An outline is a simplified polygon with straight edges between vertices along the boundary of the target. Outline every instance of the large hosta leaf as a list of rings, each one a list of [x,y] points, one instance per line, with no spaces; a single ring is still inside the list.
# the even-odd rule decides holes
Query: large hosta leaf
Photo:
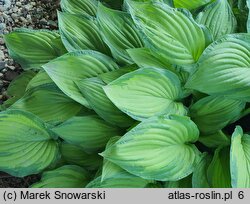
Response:
[[[33,88],[26,92],[24,96],[10,107],[12,109],[17,109],[26,111],[31,112],[47,122],[52,121],[57,121],[62,122],[74,116],[81,110],[82,106],[67,96],[54,84],[46,84]]]
[[[67,143],[65,143],[65,142],[61,144],[60,149],[63,160],[64,160],[69,164],[73,164],[84,167],[85,168],[90,170],[94,170],[98,168],[102,163],[102,161],[101,157],[97,154],[89,154],[83,151],[81,147]]]
[[[197,125],[202,133],[207,134],[211,134],[216,132],[220,130],[230,123],[233,122],[240,117],[242,111],[245,107],[245,103],[240,101],[217,96],[210,96],[203,98],[190,107],[190,115],[192,119]]]
[[[203,27],[199,25],[192,19],[191,14],[179,11],[178,9],[174,9],[163,3],[147,3],[135,2],[131,1],[133,2],[129,2],[129,10],[136,24],[144,34],[144,39],[147,47],[158,53],[163,55],[167,60],[173,64],[182,65],[187,65],[194,64],[199,58],[201,54],[206,47],[210,40],[210,34]]]
[[[103,164],[102,173],[100,178],[97,178],[88,184],[88,187],[94,188],[92,187],[98,188],[98,187],[102,188],[106,187],[113,188],[120,188],[124,187],[129,188],[142,188],[146,187],[146,185],[150,183],[150,180],[146,180],[144,179],[129,173],[120,167],[110,161],[104,160]],[[106,146],[106,149],[113,145],[116,142],[121,138],[119,137],[114,137],[109,140],[109,141]]]
[[[14,176],[23,177],[31,174],[35,174],[40,172],[50,165],[57,159],[58,155],[58,145],[56,141],[54,141],[46,129],[46,127],[42,121],[38,118],[31,114],[27,112],[15,110],[8,110],[10,111],[1,112],[0,115],[0,170],[8,173]]]
[[[195,9],[208,3],[212,1],[210,0],[173,0],[174,4],[175,7],[179,8],[183,8],[190,9],[190,10]]]
[[[208,183],[207,172],[208,167],[211,162],[212,158],[211,156],[206,153],[203,153],[202,157],[200,161],[195,168],[195,169],[192,176],[192,187],[195,188],[208,188],[210,187]]]
[[[81,81],[77,83],[80,90],[83,94],[86,99],[96,113],[102,118],[108,122],[112,124],[117,125],[121,127],[126,127],[130,126],[135,122],[131,118],[119,110],[110,100],[106,95],[103,89],[103,88],[106,84],[101,81],[100,79],[96,78],[89,78],[91,79],[86,79]]]
[[[40,181],[36,183],[31,186],[33,188],[83,188],[87,184],[89,180],[87,171],[80,167],[75,165],[66,165],[59,168],[49,171],[43,173]]]
[[[61,0],[60,3],[60,5],[63,11],[70,13],[77,14],[83,14],[93,16],[97,15],[96,14],[97,7],[98,3],[97,0]]]
[[[143,120],[152,116],[171,113],[185,114],[185,109],[182,103],[176,101],[181,100],[182,94],[181,85],[179,80],[177,76],[171,72],[167,70],[154,68],[142,68],[130,73],[126,74],[104,87],[105,92],[111,101],[121,110],[133,118],[137,120]]]
[[[132,61],[125,49],[142,47],[143,45],[133,21],[128,13],[110,9],[106,7],[99,3],[98,8],[97,18],[106,43],[108,44],[111,50],[114,57],[120,62],[126,64],[131,64]]]
[[[250,135],[246,134],[243,134],[243,129],[242,131],[241,127],[236,127],[236,128],[232,136],[231,150],[230,153],[230,168],[232,180],[232,187],[237,188],[250,188]]]
[[[82,147],[84,151],[89,152],[98,152],[98,151],[103,149],[110,138],[117,135],[119,135],[122,133],[117,128],[110,125],[98,117],[96,116],[83,116],[81,117],[77,116],[79,117],[74,117],[66,121],[60,125],[52,129],[53,133],[54,132],[67,142],[71,144],[73,144]]]
[[[208,176],[208,182],[211,188],[230,188],[231,186],[230,167],[230,151],[229,147],[220,147],[218,148],[217,148],[214,154],[214,156],[211,163],[208,168],[207,174]]]
[[[166,116],[153,117],[144,121],[124,135],[121,139],[102,153],[102,156],[106,159],[118,165],[127,171],[137,176],[147,179],[166,181],[175,181],[184,178],[192,172],[199,157],[199,153],[196,147],[192,143],[198,140],[199,133],[198,128],[188,117],[173,115]]]
[[[240,100],[250,101],[250,86],[249,82],[250,78],[250,34],[241,33],[243,34],[231,34],[226,36],[215,42],[206,49],[200,59],[198,63],[197,71],[192,75],[186,85],[187,88],[195,89],[208,94],[213,95],[222,95]]]
[[[199,14],[196,19],[197,22],[201,24],[206,25],[212,32],[214,39],[217,39],[226,34],[228,34],[232,33],[236,30],[237,22],[232,10],[227,0],[217,0],[205,7],[203,11],[199,13]]]
[[[61,37],[64,44],[68,51],[85,50],[95,50],[109,55],[110,51],[107,45],[103,42],[97,23],[94,19],[79,15],[60,12],[58,12],[58,16],[59,26]]]
[[[118,69],[118,65],[110,58],[98,52],[92,51],[79,51],[75,52],[69,53],[46,64],[42,66],[50,77],[64,93],[70,97],[74,100],[85,106],[89,107],[89,105],[85,99],[80,92],[75,83],[85,78],[95,77],[102,73],[108,72],[113,70]]]
[[[9,52],[10,56],[21,65],[23,69],[38,68],[42,65],[55,58],[65,53],[66,51],[61,41],[58,33],[44,30],[37,31],[26,29],[20,29],[3,36]]]

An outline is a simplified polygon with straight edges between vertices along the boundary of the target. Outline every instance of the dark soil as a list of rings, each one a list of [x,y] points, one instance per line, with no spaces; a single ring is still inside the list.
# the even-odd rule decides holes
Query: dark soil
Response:
[[[39,175],[35,175],[29,176],[22,178],[13,177],[4,173],[0,173],[0,188],[27,188],[33,184],[34,183],[38,181],[39,181],[40,177]]]

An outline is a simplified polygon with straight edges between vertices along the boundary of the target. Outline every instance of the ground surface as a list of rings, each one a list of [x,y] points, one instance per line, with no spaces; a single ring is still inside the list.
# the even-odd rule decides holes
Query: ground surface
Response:
[[[10,58],[9,56],[3,40],[3,35],[8,33],[14,30],[14,29],[23,27],[33,29],[49,29],[53,30],[57,29],[57,20],[56,11],[59,7],[57,0],[0,0],[0,105],[7,99],[6,90],[10,82],[18,76],[22,71],[21,67]],[[27,187],[31,184],[37,181],[39,176],[31,176],[23,178],[15,178],[8,175],[0,172],[0,187],[4,188],[9,187]]]

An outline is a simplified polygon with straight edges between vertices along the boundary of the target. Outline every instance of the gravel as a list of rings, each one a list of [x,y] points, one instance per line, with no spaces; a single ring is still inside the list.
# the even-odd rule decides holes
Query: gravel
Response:
[[[0,0],[0,106],[5,100],[9,99],[6,93],[6,90],[10,82],[18,76],[22,71],[21,67],[10,58],[3,40],[3,35],[8,33],[18,28],[24,27],[31,29],[47,29],[54,30],[58,29],[57,26],[57,14],[56,10],[59,9],[59,0]],[[38,180],[39,176],[35,175],[22,178],[16,178],[6,174],[0,172],[0,187],[4,188],[11,187],[27,187]]]

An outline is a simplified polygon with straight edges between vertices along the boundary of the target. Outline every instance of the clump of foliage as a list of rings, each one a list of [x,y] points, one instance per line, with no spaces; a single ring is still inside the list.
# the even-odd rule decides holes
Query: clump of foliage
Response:
[[[204,187],[250,187],[250,140],[248,119],[250,96],[250,40],[247,2],[243,0],[128,0],[124,1],[110,0],[99,2],[95,0],[61,0],[62,11],[58,11],[59,31],[18,29],[4,37],[9,53],[16,62],[20,63],[24,71],[8,88],[9,99],[2,105],[0,115],[0,170],[19,177],[42,173],[41,181],[31,187]]]

